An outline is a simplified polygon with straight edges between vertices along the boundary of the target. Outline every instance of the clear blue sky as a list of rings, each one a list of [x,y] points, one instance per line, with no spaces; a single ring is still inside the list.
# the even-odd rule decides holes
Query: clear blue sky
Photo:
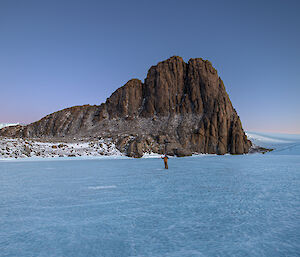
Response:
[[[89,104],[101,104],[116,89],[132,78],[144,79],[150,66],[173,55],[182,56],[186,62],[190,58],[200,57],[210,60],[216,68],[224,82],[233,104],[241,118],[245,130],[300,133],[300,1],[295,0],[245,1],[153,1],[140,1],[48,0],[0,0],[0,122],[16,122],[29,123],[57,110],[76,105]]]

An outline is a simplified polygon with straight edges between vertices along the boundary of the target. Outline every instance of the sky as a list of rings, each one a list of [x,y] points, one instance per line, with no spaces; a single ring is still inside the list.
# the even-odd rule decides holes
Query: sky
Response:
[[[25,124],[33,122],[48,114],[70,106],[88,104],[101,104],[118,88],[132,78],[144,79],[150,67],[174,55],[181,56],[185,61],[199,57],[210,60],[222,79],[232,102],[240,117],[245,130],[265,132],[300,133],[300,0],[232,1],[153,0],[149,1],[53,0],[0,0],[0,123],[12,123],[19,122]]]

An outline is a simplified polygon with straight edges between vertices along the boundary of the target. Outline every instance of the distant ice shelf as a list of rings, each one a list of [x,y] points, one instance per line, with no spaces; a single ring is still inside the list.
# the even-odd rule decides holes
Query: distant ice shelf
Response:
[[[288,134],[274,133],[252,132],[246,132],[246,134],[249,140],[255,145],[267,148],[271,148],[275,150],[270,153],[270,154],[274,154],[295,155],[300,155],[300,134]]]
[[[21,123],[0,123],[0,129],[5,128],[3,127],[14,126],[18,125]]]

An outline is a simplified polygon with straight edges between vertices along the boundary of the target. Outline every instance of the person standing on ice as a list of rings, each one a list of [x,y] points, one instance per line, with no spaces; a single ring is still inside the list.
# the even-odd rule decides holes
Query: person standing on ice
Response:
[[[168,169],[168,158],[166,154],[164,155],[166,156],[160,158],[164,160],[165,169]]]

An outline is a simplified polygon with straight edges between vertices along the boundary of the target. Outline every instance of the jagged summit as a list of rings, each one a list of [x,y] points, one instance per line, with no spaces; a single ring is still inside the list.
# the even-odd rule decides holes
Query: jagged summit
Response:
[[[234,109],[226,92],[223,82],[210,62],[200,58],[190,59],[186,64],[181,57],[174,56],[150,68],[144,82],[137,79],[130,80],[123,86],[118,89],[102,104],[98,106],[92,106],[88,105],[72,107],[50,114],[38,121],[26,126],[5,128],[0,131],[0,135],[9,136],[49,138],[56,137],[97,137],[112,138],[120,150],[130,156],[140,157],[146,152],[151,152],[175,154],[179,156],[189,155],[194,152],[201,153],[212,153],[223,154],[227,153],[238,154],[247,153],[251,145],[244,133],[239,117]]]

